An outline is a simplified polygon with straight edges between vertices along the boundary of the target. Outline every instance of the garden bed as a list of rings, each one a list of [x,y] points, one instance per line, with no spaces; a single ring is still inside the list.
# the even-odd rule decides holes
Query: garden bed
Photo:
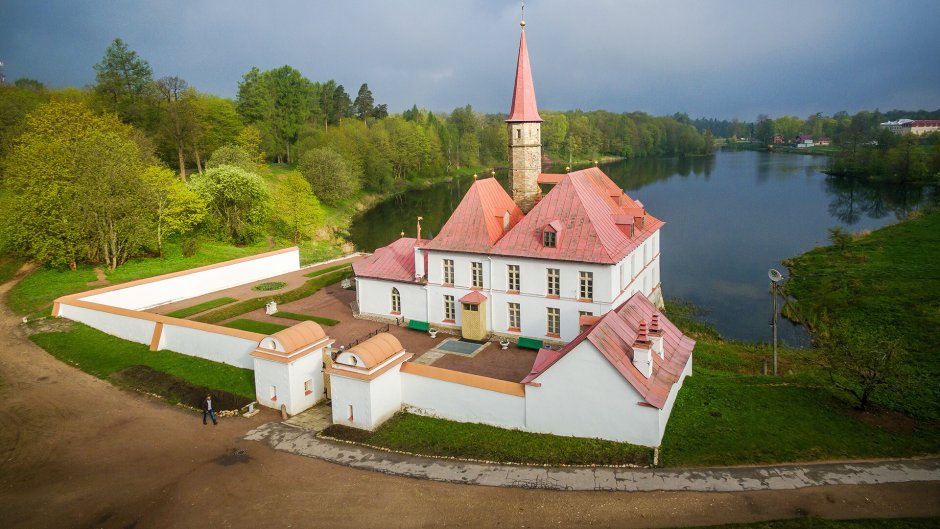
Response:
[[[212,389],[188,382],[178,377],[154,369],[145,365],[134,365],[112,374],[109,378],[114,384],[159,396],[174,404],[178,403],[197,409],[202,409],[202,402],[207,394],[212,394],[213,408],[217,411],[237,411],[246,406],[254,400],[222,390]]]

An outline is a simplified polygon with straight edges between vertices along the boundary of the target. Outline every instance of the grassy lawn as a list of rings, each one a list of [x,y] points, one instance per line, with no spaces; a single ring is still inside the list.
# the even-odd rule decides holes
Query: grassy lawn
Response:
[[[331,326],[338,324],[338,320],[327,318],[283,311],[279,311],[272,316],[301,321],[313,321],[322,325]]]
[[[235,298],[227,297],[221,297],[188,307],[167,313],[168,316],[178,318],[184,318],[237,301]]]
[[[652,461],[652,449],[604,440],[565,437],[517,431],[479,424],[462,423],[400,412],[374,432],[333,425],[324,432],[330,436],[401,451],[437,456],[449,456],[489,461],[554,465],[561,464],[592,464],[611,465],[630,464],[649,465]]]
[[[0,284],[5,283],[10,280],[19,269],[25,262],[26,259],[6,257],[1,259],[0,260]]]
[[[937,354],[940,349],[940,220],[940,209],[898,224],[889,226],[853,240],[843,250],[832,246],[817,248],[787,262],[792,276],[787,286],[788,293],[797,299],[791,314],[794,318],[808,321],[815,331],[825,330],[822,315],[827,314],[833,323],[840,323],[852,329],[874,328],[883,330],[890,338],[897,339],[907,353],[904,361],[909,379],[900,391],[883,393],[877,403],[921,417],[936,420],[940,419],[940,364]]]
[[[333,271],[347,268],[351,269],[351,265],[347,264],[339,264],[304,274],[306,278],[307,277],[311,278],[326,274]]]
[[[145,365],[162,372],[167,373],[193,384],[217,390],[221,390],[252,399],[255,395],[253,371],[168,351],[150,352],[148,346],[120,339],[79,323],[73,323],[71,330],[64,332],[54,332],[32,335],[30,339],[55,357],[99,378],[107,379],[114,373],[135,365]]]
[[[732,524],[700,527],[700,529],[922,529],[934,528],[940,526],[940,518],[910,518],[843,520],[831,520],[815,518],[795,518],[795,519],[739,524]]]
[[[239,319],[227,323],[223,325],[225,327],[259,333],[261,334],[270,335],[287,328],[287,326],[273,323],[244,319]]]
[[[309,279],[301,286],[285,292],[274,293],[269,295],[242,301],[207,313],[196,317],[195,320],[206,323],[217,323],[263,307],[272,299],[279,304],[283,304],[310,296],[316,293],[319,289],[351,276],[351,270],[342,269]]]
[[[191,257],[183,257],[180,243],[168,242],[165,246],[165,258],[132,259],[117,269],[106,273],[108,280],[113,284],[179,271],[265,252],[272,250],[266,243],[243,247],[236,247],[228,244],[208,241],[201,243],[197,254]],[[24,278],[10,290],[6,301],[8,305],[16,314],[27,315],[50,310],[53,300],[58,297],[91,289],[87,284],[96,280],[93,266],[82,265],[75,271],[40,268]]]

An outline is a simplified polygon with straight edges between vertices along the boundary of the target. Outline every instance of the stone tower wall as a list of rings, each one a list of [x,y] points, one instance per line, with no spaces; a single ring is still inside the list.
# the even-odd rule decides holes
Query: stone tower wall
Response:
[[[538,176],[541,172],[541,155],[540,122],[514,122],[508,124],[509,140],[509,169],[511,193],[513,199],[523,212],[528,212],[540,198],[540,190],[537,183]]]

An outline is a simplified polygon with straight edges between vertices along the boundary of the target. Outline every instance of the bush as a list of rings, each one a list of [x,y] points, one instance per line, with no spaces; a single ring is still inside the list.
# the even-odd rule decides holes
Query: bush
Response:
[[[334,150],[324,147],[306,152],[301,158],[298,167],[301,173],[310,183],[314,192],[321,201],[329,205],[336,205],[344,199],[354,196],[360,189],[360,170],[354,163],[350,163]]]
[[[254,241],[261,235],[271,210],[271,198],[266,185],[260,176],[233,165],[223,165],[209,170],[202,174],[194,176],[191,181],[192,188],[207,204],[211,221],[224,235],[237,244],[245,244]]]
[[[279,290],[287,286],[286,282],[277,281],[275,282],[267,282],[261,283],[252,287],[252,290],[259,291],[272,291]]]

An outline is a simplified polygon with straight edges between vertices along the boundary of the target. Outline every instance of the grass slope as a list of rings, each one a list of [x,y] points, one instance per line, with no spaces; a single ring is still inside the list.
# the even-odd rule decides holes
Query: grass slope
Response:
[[[79,323],[75,323],[69,331],[38,334],[29,337],[32,341],[57,358],[99,378],[107,379],[114,373],[135,365],[145,365],[162,372],[170,374],[193,384],[230,392],[253,400],[255,393],[253,371],[168,351],[150,352],[148,346],[120,339]]]
[[[652,461],[652,450],[648,448],[609,441],[539,434],[506,429],[480,424],[463,423],[400,412],[381,426],[375,433],[336,425],[325,430],[325,435],[400,451],[437,456],[447,456],[499,462],[544,464],[592,464],[613,465],[630,464],[649,465]]]
[[[264,322],[253,320],[243,319],[239,319],[227,323],[222,326],[242,330],[268,335],[270,335],[287,328],[287,326],[268,322]]]
[[[283,311],[279,311],[272,316],[276,317],[290,319],[300,321],[313,321],[322,325],[331,326],[338,324],[338,320],[322,317],[308,315],[297,313]]]
[[[221,297],[188,307],[167,313],[168,316],[178,318],[186,318],[192,315],[225,305],[237,301],[237,299],[229,297]]]
[[[808,321],[817,332],[825,324],[822,315],[827,313],[831,320],[855,328],[878,328],[899,341],[907,352],[906,364],[909,368],[910,380],[901,391],[883,394],[876,402],[923,418],[940,419],[940,362],[937,355],[940,350],[940,222],[940,209],[898,224],[886,227],[854,240],[842,251],[834,246],[817,248],[789,261],[791,277],[787,289],[796,300],[793,317]]]

